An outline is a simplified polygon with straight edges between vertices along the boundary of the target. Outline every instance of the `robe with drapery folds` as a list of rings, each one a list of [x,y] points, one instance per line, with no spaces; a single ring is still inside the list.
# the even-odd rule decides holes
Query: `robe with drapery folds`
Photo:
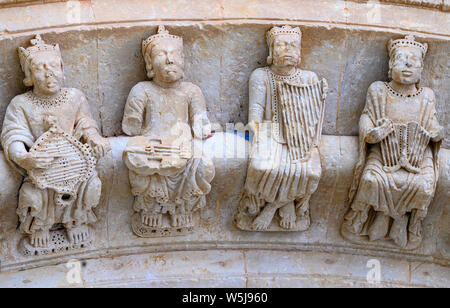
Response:
[[[249,83],[250,92],[249,105],[249,124],[255,123],[257,127],[255,134],[245,187],[245,194],[249,199],[254,209],[260,209],[265,202],[282,204],[296,200],[300,200],[312,194],[317,188],[321,173],[321,168],[319,152],[317,147],[312,148],[310,157],[307,161],[293,163],[290,156],[285,134],[279,100],[274,78],[268,67],[255,70],[252,74]],[[318,79],[315,73],[298,69],[296,73],[288,81],[282,81],[292,85],[301,86],[316,84]]]
[[[85,143],[93,133],[97,132],[97,125],[90,115],[88,103],[83,93],[76,89],[62,89],[61,93],[65,96],[58,105],[46,106],[28,98],[33,94],[29,92],[15,97],[8,106],[6,113],[0,138],[6,159],[12,166],[25,177],[24,182],[20,189],[17,213],[21,224],[20,229],[25,233],[30,234],[36,231],[49,231],[55,223],[61,223],[68,227],[94,222],[97,220],[93,210],[99,202],[101,191],[101,182],[96,172],[86,181],[78,183],[76,190],[76,197],[63,208],[57,205],[55,199],[58,194],[51,189],[40,190],[29,178],[26,171],[14,162],[15,153],[11,151],[11,145],[17,142],[22,142],[27,150],[31,148],[37,139],[49,129],[47,119],[54,118],[59,129]]]
[[[426,147],[420,169],[418,173],[409,172],[403,168],[392,172],[386,172],[383,168],[383,162],[380,143],[370,145],[365,142],[369,132],[376,127],[377,120],[389,119],[395,124],[406,124],[413,122],[420,124],[427,132],[438,131],[440,127],[436,117],[434,92],[428,88],[422,88],[417,96],[411,97],[403,97],[390,93],[387,84],[383,82],[375,82],[369,87],[366,100],[366,104],[360,122],[360,144],[359,148],[360,154],[350,192],[351,211],[346,216],[348,230],[355,234],[367,235],[372,222],[369,211],[380,212],[396,220],[400,219],[410,213],[409,224],[402,224],[404,228],[417,238],[421,238],[421,222],[427,214],[429,205],[435,193],[439,167],[438,163],[439,143],[430,142]],[[390,237],[397,235],[391,232]],[[360,215],[359,219],[355,219],[356,215]],[[399,230],[404,233],[406,230]]]
[[[209,193],[215,170],[211,159],[203,155],[198,155],[199,151],[194,149],[201,146],[201,141],[193,138],[191,126],[196,121],[202,121],[202,123],[209,123],[204,98],[200,88],[191,83],[183,82],[173,87],[163,88],[150,81],[138,83],[131,91],[126,103],[122,125],[123,131],[130,136],[135,136],[130,141],[124,154],[124,161],[129,170],[129,176],[132,192],[136,197],[134,208],[135,212],[182,214],[191,212],[204,206],[206,202],[205,196]],[[193,157],[183,160],[176,166],[167,167],[149,162],[147,155],[142,154],[151,141],[157,139],[164,145],[170,146],[174,145],[192,149]]]

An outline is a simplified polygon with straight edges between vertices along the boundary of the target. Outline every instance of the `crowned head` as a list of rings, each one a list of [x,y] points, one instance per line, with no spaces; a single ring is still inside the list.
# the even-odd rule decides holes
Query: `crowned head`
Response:
[[[63,64],[60,49],[58,44],[54,45],[46,44],[38,34],[36,37],[30,41],[30,46],[26,48],[23,47],[19,47],[18,52],[22,69],[25,75],[24,84],[27,86],[33,86],[35,91],[36,92],[45,95],[53,95],[60,91],[64,79],[63,72]]]
[[[269,49],[269,55],[266,62],[270,65],[281,66],[299,66],[301,59],[301,41],[302,35],[301,31],[299,27],[294,28],[286,25],[281,27],[274,27],[269,31],[267,33],[266,38]]]
[[[403,84],[419,84],[420,79],[423,68],[423,63],[428,47],[427,43],[423,44],[415,40],[414,36],[409,35],[404,38],[389,41],[387,47],[389,55],[389,78],[392,78],[396,82]]]
[[[142,42],[142,52],[146,65],[147,75],[149,79],[155,79],[167,83],[175,82],[183,78],[184,74],[184,66],[183,41],[181,37],[170,34],[165,28],[164,26],[159,26],[157,33],[149,37]]]

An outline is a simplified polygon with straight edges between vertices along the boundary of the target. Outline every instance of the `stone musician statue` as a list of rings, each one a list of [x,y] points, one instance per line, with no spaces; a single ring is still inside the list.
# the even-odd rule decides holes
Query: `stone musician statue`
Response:
[[[51,231],[59,225],[65,226],[70,244],[77,245],[88,242],[89,238],[88,224],[97,220],[93,210],[99,203],[102,184],[95,170],[96,158],[106,154],[110,149],[109,142],[100,135],[96,124],[90,115],[88,103],[83,93],[76,89],[62,87],[63,81],[63,63],[58,45],[47,45],[38,34],[31,42],[31,46],[27,48],[19,48],[20,63],[25,75],[24,83],[33,90],[17,96],[10,103],[6,112],[1,135],[1,141],[7,161],[26,178],[20,189],[17,213],[19,217],[21,231],[30,236],[30,244],[36,248],[42,248],[42,252],[51,245]]]
[[[136,213],[133,217],[132,226],[135,233],[142,237],[167,235],[173,231],[183,232],[193,227],[193,213],[205,205],[205,195],[209,193],[215,170],[211,160],[201,155],[195,155],[197,145],[211,134],[211,125],[207,115],[204,97],[200,88],[192,83],[183,81],[184,69],[183,41],[181,37],[169,34],[164,27],[160,26],[157,33],[142,42],[142,51],[150,81],[140,82],[131,91],[126,104],[122,126],[125,133],[130,136],[134,136],[129,143],[125,152],[124,160],[129,170],[130,183],[135,199],[133,208]]]
[[[418,43],[413,36],[407,36],[403,39],[391,40],[388,45],[390,82],[375,81],[368,89],[365,107],[359,123],[360,155],[350,193],[351,208],[345,217],[342,232],[345,237],[355,240],[386,241],[391,240],[400,248],[415,248],[420,244],[423,236],[423,221],[426,216],[435,191],[438,174],[438,156],[440,143],[444,136],[444,129],[440,126],[436,117],[435,96],[431,89],[418,86],[423,68],[423,62],[427,49],[427,44]]]
[[[327,86],[325,80],[320,81],[315,73],[299,69],[301,58],[301,30],[297,27],[273,27],[267,34],[267,43],[269,48],[268,67],[256,69],[251,75],[249,83],[249,125],[254,133],[252,150],[243,197],[235,215],[235,223],[239,229],[259,231],[297,231],[306,230],[310,225],[309,202],[311,195],[316,191],[321,175],[321,165],[318,147],[320,140]],[[275,217],[279,223],[273,223]]]

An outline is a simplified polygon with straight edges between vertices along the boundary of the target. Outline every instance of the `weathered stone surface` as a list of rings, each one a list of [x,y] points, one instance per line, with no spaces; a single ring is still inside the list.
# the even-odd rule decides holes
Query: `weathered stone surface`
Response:
[[[4,273],[0,275],[0,287],[167,287],[215,287],[238,288],[248,287],[252,288],[283,287],[291,288],[300,287],[448,287],[448,268],[432,264],[411,262],[381,257],[377,258],[334,253],[310,252],[287,252],[271,250],[257,251],[227,250],[151,253],[88,260],[75,259],[70,262],[17,272]],[[380,282],[368,281],[367,275],[371,269],[369,260],[376,260],[380,265]],[[80,270],[79,283],[73,279],[70,271],[79,266]]]
[[[134,235],[130,227],[133,198],[130,189],[127,169],[122,160],[122,153],[129,139],[125,137],[110,138],[113,151],[99,162],[99,168],[103,171],[100,176],[104,185],[102,201],[95,211],[100,219],[93,227],[93,236],[95,245],[77,254],[77,258],[83,259],[108,255],[153,252],[186,249],[204,249],[249,248],[303,250],[325,250],[336,253],[367,254],[380,257],[391,257],[428,262],[433,261],[446,264],[450,258],[447,229],[449,215],[443,215],[439,224],[439,213],[444,210],[450,193],[438,188],[430,213],[425,221],[424,240],[425,245],[413,251],[407,252],[396,249],[380,249],[355,245],[344,240],[340,234],[340,226],[347,207],[346,198],[356,158],[357,137],[324,136],[320,149],[323,173],[319,187],[311,201],[311,228],[304,232],[278,233],[261,233],[239,231],[232,225],[233,213],[239,201],[246,173],[248,151],[243,151],[248,145],[248,141],[238,135],[217,133],[205,142],[204,150],[212,154],[217,176],[207,199],[207,207],[202,210],[200,225],[191,235],[171,238],[139,238]],[[65,262],[72,258],[71,253],[47,258],[28,258],[21,255],[17,251],[20,235],[15,229],[17,220],[14,220],[18,185],[17,176],[12,178],[13,173],[6,173],[0,180],[11,190],[2,194],[1,206],[0,225],[8,230],[2,243],[2,270],[7,271]],[[440,179],[442,187],[448,187],[449,154],[448,150],[442,150],[441,161],[444,165]]]
[[[101,30],[86,30],[52,31],[42,36],[46,41],[60,43],[67,76],[67,85],[81,88],[87,95],[94,118],[99,122],[102,132],[108,136],[121,135],[120,125],[126,98],[133,85],[146,79],[142,57],[140,53],[140,41],[156,30],[155,26],[139,26],[126,27],[107,27]],[[185,37],[186,80],[198,84],[204,93],[210,118],[224,127],[228,122],[247,123],[248,103],[248,79],[251,71],[266,64],[267,51],[264,47],[264,33],[270,26],[258,24],[224,25],[174,25],[170,28],[173,33]],[[387,56],[384,45],[389,38],[400,36],[392,33],[342,29],[317,26],[302,26],[303,35],[302,48],[302,68],[316,71],[319,77],[326,77],[329,85],[329,94],[327,98],[323,132],[327,134],[344,135],[356,135],[359,117],[364,105],[365,93],[370,83],[376,80],[385,80],[387,73]],[[437,96],[437,105],[439,121],[447,126],[447,135],[450,121],[445,102],[449,91],[445,85],[449,82],[448,67],[449,40],[424,39],[419,36],[417,40],[429,42],[429,53],[426,59],[422,85],[433,88]],[[24,45],[31,35],[0,36],[0,45],[2,64],[0,70],[5,71],[0,77],[0,124],[7,105],[14,96],[23,91],[21,83],[22,75],[16,54],[16,47]],[[443,145],[446,149],[450,143],[448,134]],[[236,56],[237,51],[247,51]],[[125,67],[119,63],[128,63]]]
[[[146,78],[140,47],[141,40],[156,32],[157,25],[164,24],[172,32],[185,38],[186,79],[200,86],[205,95],[210,119],[224,127],[229,123],[248,123],[248,79],[252,70],[266,65],[265,32],[274,25],[289,24],[303,28],[302,68],[316,72],[327,79],[330,87],[325,117],[324,134],[355,136],[367,88],[374,80],[385,80],[387,73],[386,40],[413,33],[419,41],[429,43],[422,83],[436,92],[439,121],[447,127],[443,148],[450,147],[448,100],[450,26],[448,22],[448,0],[385,0],[381,5],[374,1],[308,0],[255,1],[251,0],[225,1],[166,1],[162,8],[160,0],[95,0],[66,3],[62,1],[40,0],[27,7],[25,0],[0,0],[0,128],[8,104],[14,96],[25,91],[16,48],[23,45],[38,32],[50,43],[60,43],[65,64],[66,86],[79,88],[87,95],[93,116],[105,136],[122,136],[121,123],[126,98],[132,86]],[[321,148],[323,174],[319,186],[311,201],[311,230],[289,234],[253,234],[236,230],[232,225],[233,213],[241,195],[247,168],[248,144],[241,134],[218,134],[204,142],[205,150],[214,154],[216,174],[206,208],[202,210],[199,230],[186,237],[163,239],[140,239],[134,236],[130,227],[132,197],[127,170],[121,160],[128,138],[110,138],[114,150],[98,163],[103,186],[102,199],[96,211],[99,220],[92,230],[95,245],[75,256],[80,259],[91,259],[83,269],[83,286],[271,286],[374,286],[365,280],[369,255],[380,259],[382,267],[382,286],[449,286],[448,268],[430,262],[448,265],[450,260],[449,201],[450,153],[444,149],[441,156],[441,173],[435,197],[425,222],[423,246],[408,253],[397,249],[384,250],[352,244],[343,239],[339,231],[347,205],[347,196],[357,155],[357,137],[325,136]],[[0,274],[0,286],[67,286],[65,262],[75,257],[69,253],[48,258],[26,258],[17,253],[20,236],[17,227],[16,206],[21,178],[9,169],[0,153],[0,184],[0,238],[1,272],[47,266],[22,272],[9,272]],[[286,260],[273,267],[273,259]],[[186,250],[179,253],[165,253],[171,250]],[[248,255],[242,248],[254,249]],[[208,251],[191,252],[197,248]],[[281,250],[271,252],[259,249]],[[186,268],[195,268],[191,274]]]

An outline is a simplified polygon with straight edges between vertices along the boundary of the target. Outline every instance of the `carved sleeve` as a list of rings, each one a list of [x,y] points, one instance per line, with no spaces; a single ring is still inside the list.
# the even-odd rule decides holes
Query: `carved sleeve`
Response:
[[[256,69],[252,74],[249,81],[249,124],[253,122],[254,123],[262,123],[264,116],[264,112],[266,100],[266,94],[265,73],[262,69]]]
[[[25,144],[28,148],[32,147],[35,140],[30,128],[24,111],[21,105],[14,99],[10,104],[7,109],[4,120],[2,129],[1,138],[1,143],[6,155],[8,153],[9,147],[12,143],[17,142],[21,142]]]
[[[145,90],[138,83],[131,91],[129,95],[125,106],[124,115],[122,123],[122,128],[125,134],[132,136],[136,136],[140,135],[144,119],[145,113],[145,107],[146,97]]]
[[[382,83],[376,82],[368,88],[366,99],[366,103],[359,122],[359,134],[362,139],[367,142],[371,140],[365,140],[369,137],[368,135],[376,126],[376,120],[382,117],[383,102],[382,101],[384,96],[383,87]],[[368,143],[374,143],[373,141]]]
[[[1,142],[7,161],[13,165],[19,172],[23,173],[22,169],[14,163],[15,158],[18,153],[13,152],[19,148],[12,145],[16,143],[21,143],[25,146],[20,147],[21,151],[24,147],[31,148],[35,140],[28,123],[22,104],[21,105],[16,97],[9,105],[6,111],[1,134]]]
[[[189,114],[190,120],[192,124],[198,120],[209,122],[208,116],[207,115],[205,99],[203,94],[201,90],[198,86],[193,85],[193,89],[190,96],[191,96],[189,108]]]
[[[431,104],[429,121],[430,121],[429,125],[426,125],[429,132],[431,136],[431,140],[434,142],[438,142],[445,138],[445,132],[444,127],[440,125],[438,120],[437,118],[437,114],[435,106],[435,97],[434,92],[430,89],[429,100]]]

